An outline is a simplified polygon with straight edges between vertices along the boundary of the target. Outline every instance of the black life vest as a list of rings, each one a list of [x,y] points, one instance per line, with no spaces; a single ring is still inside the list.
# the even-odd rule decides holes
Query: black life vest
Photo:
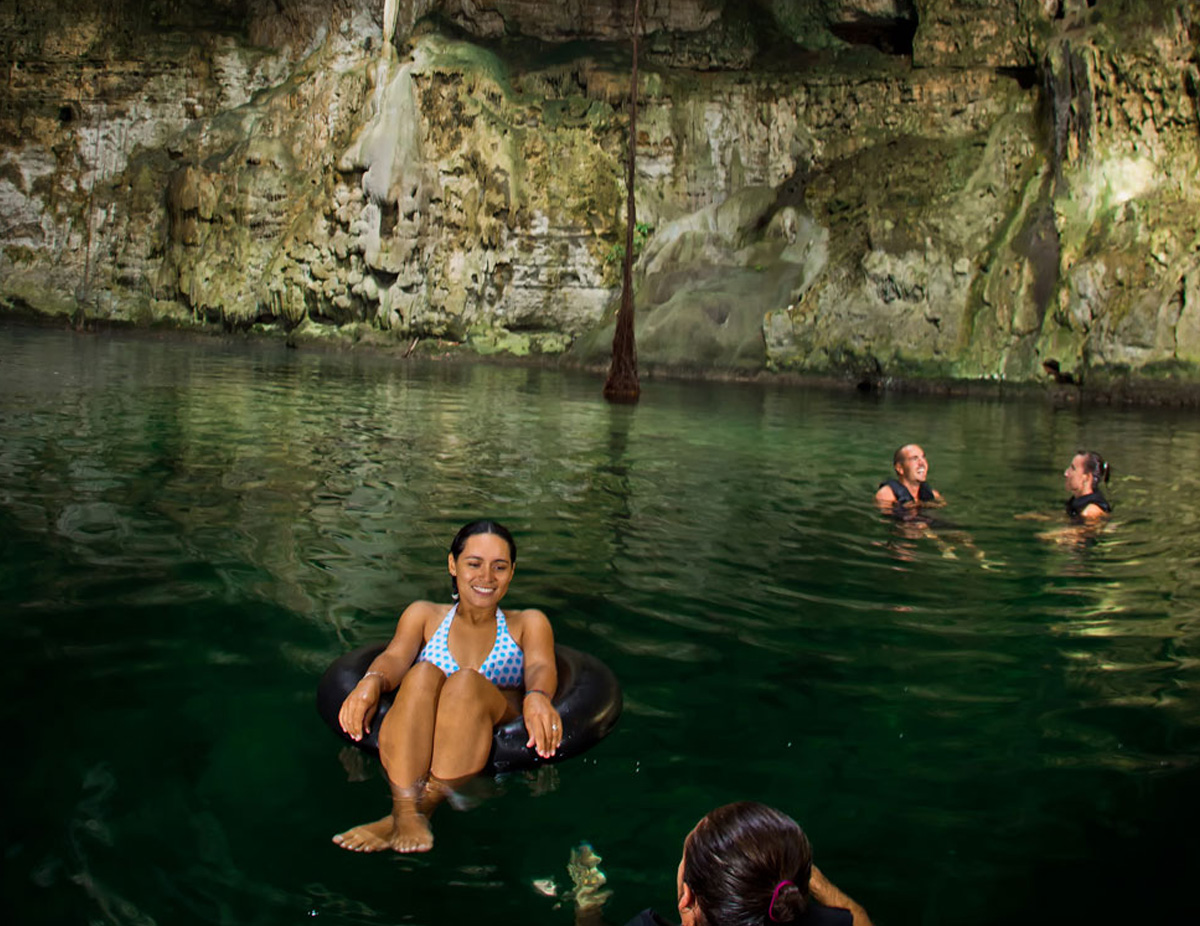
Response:
[[[1074,518],[1081,518],[1083,512],[1089,505],[1094,504],[1101,508],[1104,512],[1108,513],[1112,511],[1111,506],[1100,492],[1094,491],[1083,496],[1069,498],[1065,504],[1067,514]]]
[[[912,494],[899,480],[891,479],[880,484],[880,488],[886,486],[890,487],[895,496],[895,502],[902,505],[906,505],[914,501]],[[925,483],[920,483],[918,495],[920,502],[931,502],[936,500],[933,490]]]

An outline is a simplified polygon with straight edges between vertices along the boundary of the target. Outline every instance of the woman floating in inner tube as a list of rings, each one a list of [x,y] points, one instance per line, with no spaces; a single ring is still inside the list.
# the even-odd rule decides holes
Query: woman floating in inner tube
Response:
[[[422,852],[434,845],[428,817],[455,784],[478,773],[488,760],[494,726],[522,715],[529,734],[528,745],[544,758],[552,757],[562,740],[562,721],[552,702],[558,683],[552,630],[546,615],[536,608],[503,613],[498,606],[508,589],[515,568],[516,544],[508,530],[493,521],[481,520],[466,524],[455,536],[447,558],[454,604],[419,601],[410,604],[400,617],[394,637],[343,702],[337,719],[345,733],[358,742],[368,730],[384,693],[400,687],[378,730],[379,754],[392,791],[392,812],[378,821],[357,826],[333,837],[335,844],[352,851]]]

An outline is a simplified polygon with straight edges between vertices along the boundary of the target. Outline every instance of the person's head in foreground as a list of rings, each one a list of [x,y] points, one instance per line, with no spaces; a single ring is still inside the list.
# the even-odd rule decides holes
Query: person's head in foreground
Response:
[[[814,874],[811,844],[800,826],[786,814],[758,802],[738,802],[717,808],[704,817],[686,837],[677,876],[678,907],[683,926],[761,926],[774,923],[850,924],[852,915],[846,910],[823,906],[809,887]]]

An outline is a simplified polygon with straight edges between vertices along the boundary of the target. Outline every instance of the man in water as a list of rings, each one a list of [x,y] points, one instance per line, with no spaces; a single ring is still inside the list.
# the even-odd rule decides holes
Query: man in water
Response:
[[[902,509],[933,503],[942,503],[943,499],[939,492],[927,485],[928,465],[923,449],[917,444],[907,444],[896,450],[892,461],[897,477],[881,483],[875,496],[876,503],[886,511],[891,511],[898,506]]]
[[[945,505],[942,495],[926,483],[929,467],[923,449],[917,444],[906,444],[895,451],[893,461],[896,477],[881,483],[875,496],[875,501],[884,514],[895,516],[895,526],[906,541],[922,538],[934,541],[944,558],[957,559],[956,547],[961,547],[971,552],[985,569],[998,564],[987,561],[983,551],[977,547],[969,534],[947,522],[937,524],[927,515],[920,513],[921,508]]]

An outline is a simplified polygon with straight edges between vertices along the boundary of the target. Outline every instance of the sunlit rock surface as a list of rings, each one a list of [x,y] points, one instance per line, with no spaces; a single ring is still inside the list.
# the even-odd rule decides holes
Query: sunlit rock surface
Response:
[[[1048,359],[1089,385],[1125,381],[1200,383],[1199,3],[1188,0],[833,0],[828,2],[645,0],[636,192],[638,349],[642,364],[707,375],[769,371],[843,376],[860,384],[926,378],[1038,380]],[[608,353],[623,250],[630,4],[455,0],[209,0],[205,2],[27,1],[0,9],[7,79],[0,93],[0,304],[9,311],[61,316],[80,326],[100,321],[275,333],[295,340],[392,346],[399,351],[561,356],[572,363],[603,364]]]

